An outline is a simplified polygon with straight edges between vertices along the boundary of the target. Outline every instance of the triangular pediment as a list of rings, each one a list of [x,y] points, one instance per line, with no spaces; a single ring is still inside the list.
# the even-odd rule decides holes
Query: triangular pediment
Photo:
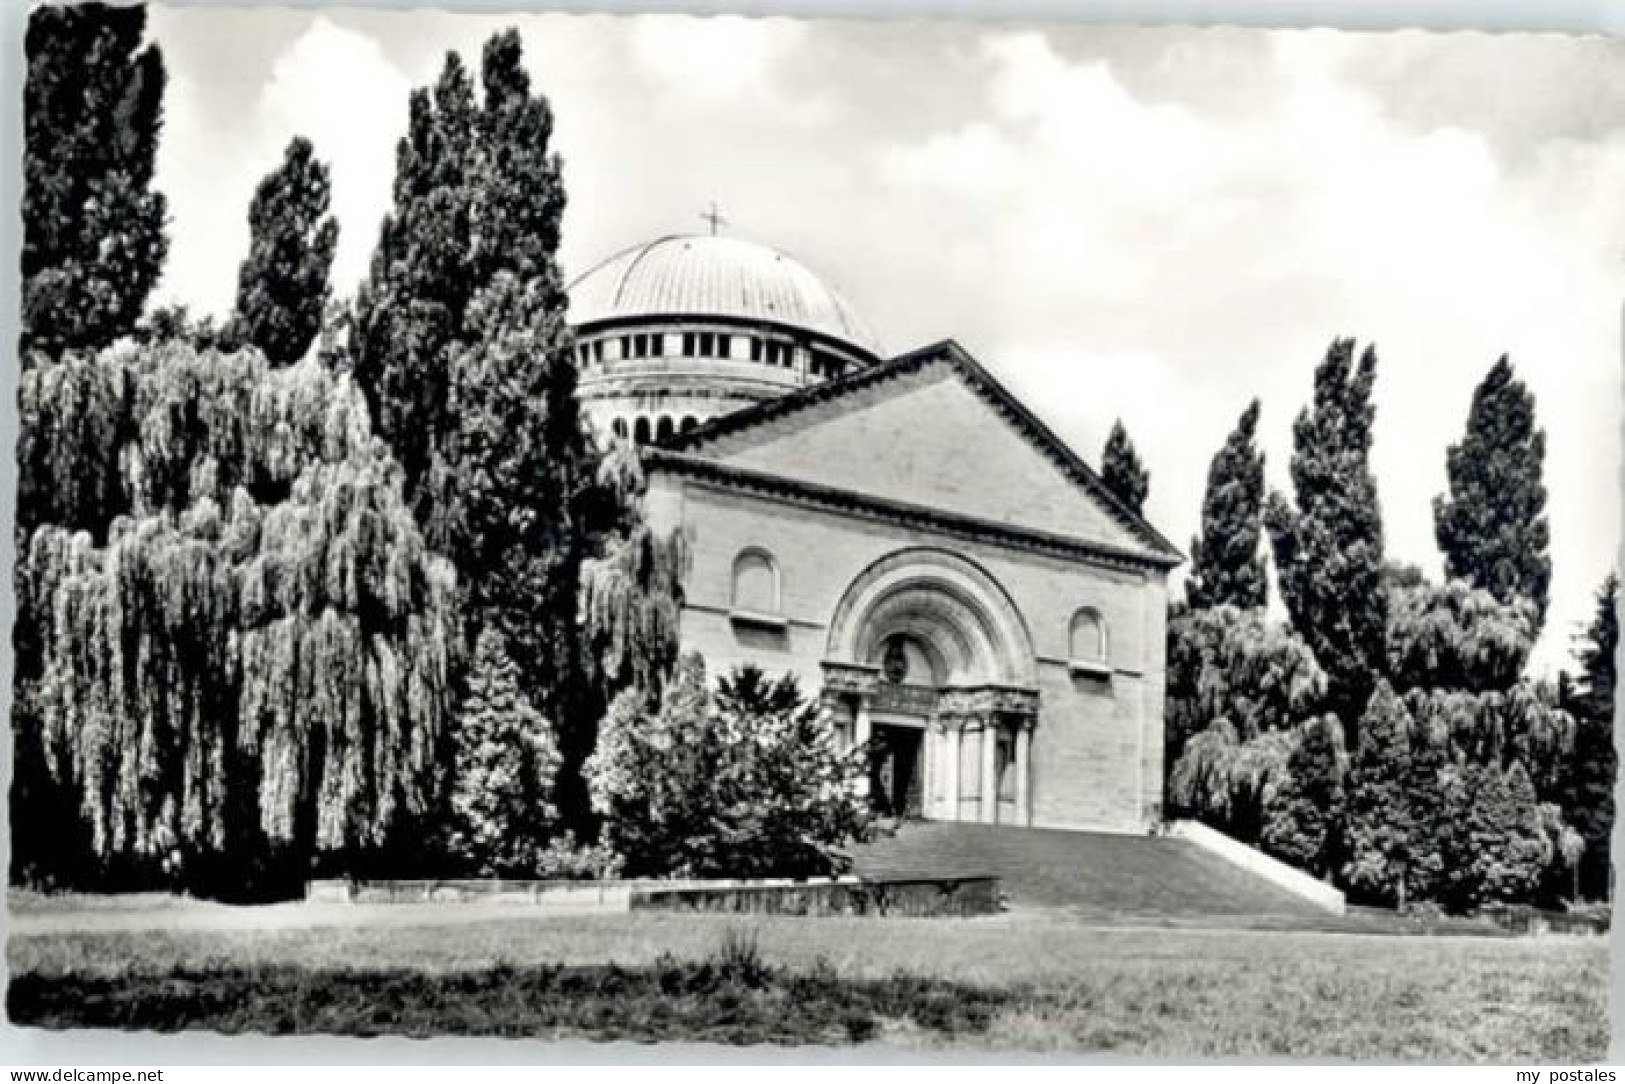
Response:
[[[1141,518],[1127,511],[1111,497],[1092,470],[965,352],[950,342],[911,353],[843,380],[820,385],[715,420],[668,443],[671,450],[749,472],[939,510],[946,513],[1145,554],[1163,563],[1175,563],[1178,552]]]

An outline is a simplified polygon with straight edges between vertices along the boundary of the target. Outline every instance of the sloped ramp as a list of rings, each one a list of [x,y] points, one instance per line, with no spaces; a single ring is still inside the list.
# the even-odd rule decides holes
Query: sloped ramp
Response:
[[[855,851],[854,872],[860,876],[996,876],[1012,907],[1054,909],[1102,920],[1188,920],[1274,917],[1324,919],[1326,913],[1307,900],[1241,868],[1185,839],[931,822],[909,822]]]

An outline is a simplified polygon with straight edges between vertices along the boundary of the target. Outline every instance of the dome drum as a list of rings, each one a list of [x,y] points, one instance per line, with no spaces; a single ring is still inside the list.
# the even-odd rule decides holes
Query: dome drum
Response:
[[[794,259],[766,247],[727,236],[667,237],[614,255],[572,283],[570,316],[577,334],[578,391],[584,410],[602,439],[613,433],[638,439],[642,429],[658,440],[663,422],[672,431],[821,381],[833,379],[876,362],[879,348],[866,326],[842,298]]]

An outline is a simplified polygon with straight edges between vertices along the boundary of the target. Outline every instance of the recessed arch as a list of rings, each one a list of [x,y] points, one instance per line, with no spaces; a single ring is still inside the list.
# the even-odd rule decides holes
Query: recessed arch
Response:
[[[731,588],[731,606],[734,610],[752,613],[776,615],[781,612],[781,578],[778,562],[769,551],[756,545],[740,550],[733,561]]]
[[[1092,662],[1103,662],[1108,658],[1109,648],[1108,627],[1100,612],[1092,606],[1084,606],[1075,611],[1069,626],[1069,659]]]
[[[656,430],[656,439],[659,441],[666,441],[674,435],[675,429],[672,417],[668,415],[662,415],[659,419]]]
[[[636,419],[633,430],[635,443],[641,445],[648,444],[650,440],[650,427],[648,418],[640,416]]]
[[[904,634],[922,642],[941,663],[944,685],[1003,684],[1025,686],[1036,685],[1035,661],[1027,624],[1006,591],[985,569],[961,555],[932,548],[916,547],[897,551],[874,562],[854,579],[835,609],[826,646],[827,661],[872,666],[888,637]]]

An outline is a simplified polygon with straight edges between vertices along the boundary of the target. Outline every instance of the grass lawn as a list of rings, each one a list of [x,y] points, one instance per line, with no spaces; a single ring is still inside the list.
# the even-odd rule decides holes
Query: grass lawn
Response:
[[[7,999],[14,1023],[304,1032],[524,1035],[554,1038],[695,1039],[728,1042],[843,1042],[875,1039],[913,1048],[1103,1051],[1146,1056],[1407,1058],[1476,1061],[1598,1059],[1607,1052],[1607,942],[1602,939],[1483,939],[1169,929],[1105,929],[1065,916],[1030,913],[971,920],[732,918],[684,915],[528,915],[469,908],[436,909],[437,920],[416,926],[399,906],[387,926],[352,908],[334,925],[25,932],[13,935],[7,950],[14,982]],[[760,950],[745,980],[718,955],[719,946],[740,932]]]

